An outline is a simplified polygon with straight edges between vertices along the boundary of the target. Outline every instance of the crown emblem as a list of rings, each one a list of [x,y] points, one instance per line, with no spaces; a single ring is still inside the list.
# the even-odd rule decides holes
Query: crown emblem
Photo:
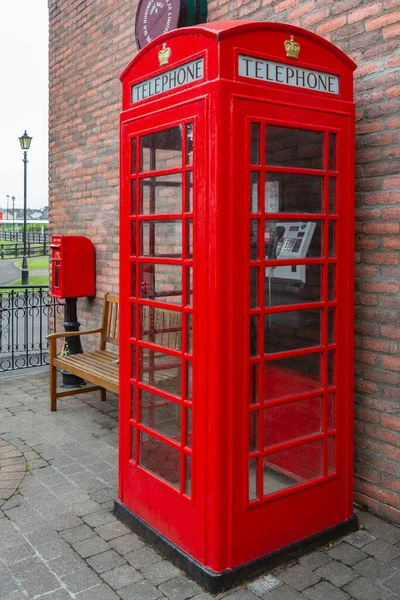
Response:
[[[168,47],[166,47],[166,43],[163,43],[162,49],[159,51],[158,56],[160,67],[163,66],[167,65],[169,61],[171,53],[171,49]]]
[[[294,36],[292,35],[290,36],[290,40],[291,41],[287,40],[284,42],[284,46],[286,51],[286,55],[287,57],[297,59],[299,55],[300,49],[300,44],[294,41]]]

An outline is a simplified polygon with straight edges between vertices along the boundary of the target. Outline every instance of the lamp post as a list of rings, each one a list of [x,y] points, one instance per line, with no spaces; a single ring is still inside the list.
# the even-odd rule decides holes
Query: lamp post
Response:
[[[19,137],[20,144],[24,154],[23,163],[24,161],[24,212],[23,235],[23,257],[22,261],[21,284],[24,285],[28,285],[29,281],[29,275],[27,259],[26,252],[26,224],[27,202],[27,162],[28,164],[27,155],[27,151],[29,150],[32,138],[27,133],[25,129],[23,136]]]
[[[15,212],[14,214],[15,206],[15,196],[12,196],[11,200],[13,205],[13,221],[12,232],[13,230],[12,238],[15,239]]]

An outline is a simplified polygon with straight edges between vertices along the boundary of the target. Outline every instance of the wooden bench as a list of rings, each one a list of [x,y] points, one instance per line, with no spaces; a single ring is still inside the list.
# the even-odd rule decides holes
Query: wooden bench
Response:
[[[118,327],[119,297],[111,294],[106,294],[104,300],[102,322],[102,326],[96,329],[73,332],[63,332],[48,335],[49,345],[50,373],[50,387],[51,411],[57,410],[57,399],[66,396],[100,390],[102,401],[106,400],[106,390],[119,394],[118,339]],[[57,339],[83,335],[100,334],[99,350],[71,355],[61,353],[57,356]],[[62,369],[95,385],[66,390],[59,392],[57,391],[57,369]],[[107,350],[107,344],[112,345],[116,350]]]

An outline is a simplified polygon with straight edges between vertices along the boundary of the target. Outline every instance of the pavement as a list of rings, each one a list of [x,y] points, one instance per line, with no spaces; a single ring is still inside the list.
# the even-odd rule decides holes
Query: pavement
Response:
[[[32,371],[25,376],[5,378],[0,380],[0,600],[157,600],[162,597],[171,600],[208,600],[212,599],[249,600],[394,600],[400,597],[400,528],[363,511],[358,512],[360,530],[231,590],[215,596],[209,594],[113,516],[113,502],[117,495],[118,443],[118,398],[110,393],[106,402],[101,402],[97,392],[60,399],[58,412],[49,411],[48,374]]]
[[[15,281],[20,278],[21,270],[14,265],[17,259],[13,258],[14,259],[5,259],[0,261],[0,285],[7,285]]]

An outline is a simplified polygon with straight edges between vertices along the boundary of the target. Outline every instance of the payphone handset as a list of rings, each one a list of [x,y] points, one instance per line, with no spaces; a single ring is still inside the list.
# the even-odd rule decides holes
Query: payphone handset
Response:
[[[292,222],[278,222],[272,232],[271,231],[267,257],[269,259],[285,259],[285,260],[306,258],[316,226],[316,222],[308,222],[304,221]],[[270,269],[269,275],[274,279],[280,279],[287,280],[294,283],[305,283],[305,265],[289,265],[287,266],[279,266]]]

